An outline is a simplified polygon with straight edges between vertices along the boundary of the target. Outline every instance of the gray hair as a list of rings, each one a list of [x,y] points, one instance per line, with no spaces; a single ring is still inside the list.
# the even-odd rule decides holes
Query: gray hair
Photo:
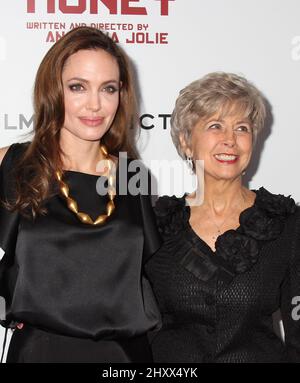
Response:
[[[232,73],[218,72],[214,72],[208,74],[202,78],[193,82],[180,91],[171,118],[171,135],[175,146],[180,156],[185,159],[186,156],[182,149],[180,141],[181,134],[188,144],[190,142],[191,134],[194,127],[200,119],[210,117],[216,113],[226,114],[232,105],[237,105],[243,112],[250,121],[253,126],[253,142],[255,143],[258,134],[264,127],[266,116],[265,100],[261,92],[251,83],[243,77]]]

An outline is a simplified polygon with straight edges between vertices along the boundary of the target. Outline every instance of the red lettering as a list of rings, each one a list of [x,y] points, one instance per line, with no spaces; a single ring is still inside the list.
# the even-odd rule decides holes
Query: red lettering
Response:
[[[121,3],[121,15],[148,15],[146,7],[142,6],[133,6],[132,2],[133,3],[140,3],[140,0],[89,0],[89,10],[90,14],[99,14],[99,2],[101,3],[108,9],[109,13],[114,15],[118,14],[118,3]],[[62,13],[67,14],[80,14],[84,13],[87,9],[87,0],[78,0],[77,3],[79,5],[68,5],[69,0],[57,0],[59,4],[59,9]],[[169,2],[174,0],[155,0],[160,2],[160,14],[163,16],[169,15]],[[47,1],[47,13],[56,13],[56,0],[45,0],[43,1]],[[36,13],[36,0],[27,0],[27,13]]]
[[[109,10],[110,14],[117,14],[117,0],[101,0],[101,1]],[[90,0],[90,13],[93,14],[97,14],[98,12],[98,0]]]
[[[50,13],[55,13],[55,0],[48,0],[47,3],[47,12]]]
[[[121,14],[132,15],[147,15],[147,11],[145,7],[131,7],[129,4],[129,3],[134,2],[138,2],[141,0],[122,0],[121,5]]]
[[[161,33],[160,36],[160,43],[163,44],[168,44],[168,39],[167,41],[168,33]]]
[[[114,32],[113,33],[111,36],[111,38],[114,42],[119,43],[119,39],[117,34],[118,33]]]
[[[67,0],[60,0],[59,3],[59,9],[60,9],[62,13],[69,14],[82,14],[86,9],[86,0],[79,0],[77,6],[73,6],[67,5]]]
[[[173,0],[157,0],[155,1],[160,1],[161,3],[161,14],[162,16],[166,16],[169,15],[169,1],[175,1]]]
[[[27,13],[35,13],[35,0],[27,0]]]
[[[168,33],[156,33],[151,35],[150,33],[146,32],[147,33],[141,32],[132,32],[131,37],[131,39],[129,38],[126,39],[126,43],[129,44],[168,44],[168,39],[167,41]]]
[[[65,32],[60,33],[58,32],[55,33],[55,36],[52,31],[49,31],[49,32],[46,38],[46,42],[55,42],[59,40],[59,39],[65,35]]]

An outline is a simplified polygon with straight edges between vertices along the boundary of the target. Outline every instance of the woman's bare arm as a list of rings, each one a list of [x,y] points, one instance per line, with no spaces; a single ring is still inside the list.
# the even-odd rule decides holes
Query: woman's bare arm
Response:
[[[4,157],[6,153],[9,148],[9,146],[1,148],[0,149],[0,164],[1,164]]]

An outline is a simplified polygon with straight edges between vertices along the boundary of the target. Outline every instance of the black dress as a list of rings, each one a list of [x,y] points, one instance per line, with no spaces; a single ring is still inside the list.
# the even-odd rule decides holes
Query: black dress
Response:
[[[115,200],[116,210],[103,226],[92,226],[81,223],[73,212],[69,210],[63,197],[58,192],[46,202],[47,214],[38,216],[34,221],[25,218],[16,213],[11,213],[1,206],[0,215],[0,247],[6,250],[0,264],[0,295],[6,298],[7,312],[4,326],[12,326],[16,322],[24,323],[23,329],[15,329],[13,334],[8,353],[7,362],[140,362],[151,361],[151,353],[147,338],[148,331],[159,326],[160,316],[149,283],[143,274],[143,263],[160,246],[160,239],[156,227],[150,197],[143,195],[116,195]],[[81,211],[87,212],[93,219],[106,210],[107,196],[100,196],[95,189],[98,176],[71,171],[67,171],[63,176],[70,188],[70,195],[77,201]],[[14,144],[9,149],[4,158],[1,166],[0,179],[1,198],[8,198],[12,196],[12,180],[10,176],[15,162],[27,144]]]
[[[239,229],[227,231],[217,239],[215,252],[193,231],[189,223],[190,209],[185,203],[185,198],[162,197],[157,201],[156,211],[158,224],[164,239],[164,244],[146,265],[146,271],[159,304],[163,324],[161,330],[152,334],[152,349],[154,362],[214,362],[218,363],[235,362],[282,362],[287,361],[300,362],[300,210],[291,198],[272,194],[261,187],[256,193],[255,204],[241,213]],[[285,343],[273,332],[272,315],[277,309],[281,310],[285,334]]]

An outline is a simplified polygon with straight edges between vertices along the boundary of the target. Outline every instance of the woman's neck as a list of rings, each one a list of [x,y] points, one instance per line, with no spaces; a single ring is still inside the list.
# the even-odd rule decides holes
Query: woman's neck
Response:
[[[255,197],[255,193],[242,186],[241,179],[237,179],[233,181],[213,180],[206,181],[202,193],[201,203],[199,206],[195,206],[196,210],[198,208],[208,210],[215,216],[222,216],[233,210],[241,211],[253,204]],[[201,195],[201,191],[198,189],[198,195]]]
[[[76,171],[84,173],[98,174],[97,169],[97,164],[104,158],[103,154],[100,149],[100,141],[86,141],[78,139],[69,139],[67,140],[61,137],[60,144],[62,151],[62,159],[63,169]]]
[[[219,215],[235,207],[244,205],[247,199],[248,194],[246,189],[242,186],[241,182],[234,182],[230,183],[226,182],[218,182],[216,183],[208,183],[205,185],[204,196],[204,200],[203,204],[209,208],[214,214]]]

